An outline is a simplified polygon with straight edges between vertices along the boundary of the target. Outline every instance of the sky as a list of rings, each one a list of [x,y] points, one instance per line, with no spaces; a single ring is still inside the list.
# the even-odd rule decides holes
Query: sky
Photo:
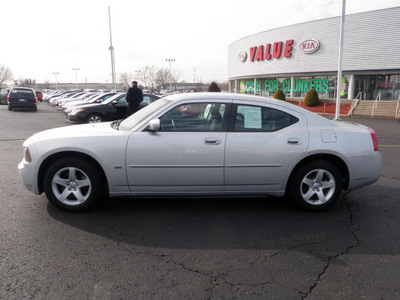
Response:
[[[223,82],[228,80],[228,46],[238,40],[256,33],[298,23],[339,16],[342,10],[342,0],[286,0],[282,1],[262,0],[209,0],[195,1],[173,0],[145,0],[141,1],[113,0],[71,0],[65,1],[43,0],[3,0],[1,6],[2,13],[0,19],[1,32],[0,65],[10,68],[13,73],[13,79],[32,79],[39,83],[47,81],[54,82],[57,73],[57,82],[75,82],[77,76],[78,82],[112,82],[109,17],[110,6],[112,41],[115,57],[115,71],[118,83],[119,74],[124,73],[138,74],[134,72],[152,64],[158,68],[170,68],[170,63],[165,59],[175,59],[171,64],[172,71],[181,74],[179,81],[208,83],[212,81]],[[400,6],[400,0],[346,0],[346,14],[355,13]]]

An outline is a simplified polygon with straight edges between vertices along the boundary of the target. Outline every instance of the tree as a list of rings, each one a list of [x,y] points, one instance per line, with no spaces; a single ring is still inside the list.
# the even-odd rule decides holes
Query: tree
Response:
[[[162,68],[164,69],[158,69],[156,73],[156,80],[155,80],[157,88],[160,89],[165,89],[167,85],[169,82],[169,70],[166,68]]]
[[[19,80],[15,80],[15,85],[21,87],[26,87],[35,88],[36,84],[36,80],[35,79],[31,80],[33,79],[24,79],[20,78]]]
[[[133,75],[125,72],[124,73],[120,73],[119,77],[119,81],[122,83],[124,89],[128,89],[132,81]]]
[[[137,71],[138,75],[137,76],[139,80],[143,82],[145,89],[154,89],[155,85],[155,81],[157,69],[155,65],[147,65]]]
[[[221,90],[215,82],[213,81],[208,88],[208,92],[221,92]]]
[[[9,80],[11,80],[13,76],[12,72],[8,67],[4,67],[6,66],[0,64],[0,87]]]

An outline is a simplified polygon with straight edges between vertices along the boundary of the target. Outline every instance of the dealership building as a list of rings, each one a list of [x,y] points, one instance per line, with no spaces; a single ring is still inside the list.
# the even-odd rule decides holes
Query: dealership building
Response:
[[[316,89],[320,98],[336,98],[341,17],[329,18],[287,26],[254,34],[241,39],[230,45],[228,61],[229,88],[231,92],[255,94],[266,96],[272,96],[277,89],[282,89],[287,97],[304,97],[308,90],[312,88]],[[398,100],[400,96],[400,7],[391,8],[347,15],[345,16],[341,87],[341,99],[347,99],[361,98],[365,100]]]

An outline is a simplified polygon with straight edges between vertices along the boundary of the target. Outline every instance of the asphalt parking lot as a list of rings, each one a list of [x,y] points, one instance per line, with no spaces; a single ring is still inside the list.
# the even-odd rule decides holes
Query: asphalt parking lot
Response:
[[[373,185],[346,193],[331,210],[320,213],[309,213],[295,210],[283,199],[264,198],[252,199],[120,199],[107,202],[87,213],[65,213],[49,205],[44,195],[33,195],[24,188],[17,172],[17,166],[22,157],[22,142],[34,133],[49,128],[69,125],[62,114],[46,103],[40,103],[37,112],[23,111],[8,111],[5,105],[0,106],[1,129],[0,134],[1,188],[0,206],[0,299],[400,299],[400,167],[400,121],[393,119],[358,117],[342,117],[344,121],[356,122],[369,126],[376,131],[384,163],[381,178]]]

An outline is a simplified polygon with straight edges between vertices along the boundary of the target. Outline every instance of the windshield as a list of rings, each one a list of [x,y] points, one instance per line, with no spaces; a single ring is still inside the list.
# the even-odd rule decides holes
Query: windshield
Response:
[[[107,100],[103,102],[103,104],[107,104],[113,101],[114,100],[119,100],[119,97],[120,99],[122,95],[124,95],[123,93],[120,93],[116,94],[108,98],[105,99]]]
[[[140,110],[121,122],[120,127],[119,125],[119,130],[126,131],[130,130],[144,120],[149,117],[157,111],[171,103],[171,100],[165,99],[167,98],[163,98],[157,101],[156,101],[141,109]]]

